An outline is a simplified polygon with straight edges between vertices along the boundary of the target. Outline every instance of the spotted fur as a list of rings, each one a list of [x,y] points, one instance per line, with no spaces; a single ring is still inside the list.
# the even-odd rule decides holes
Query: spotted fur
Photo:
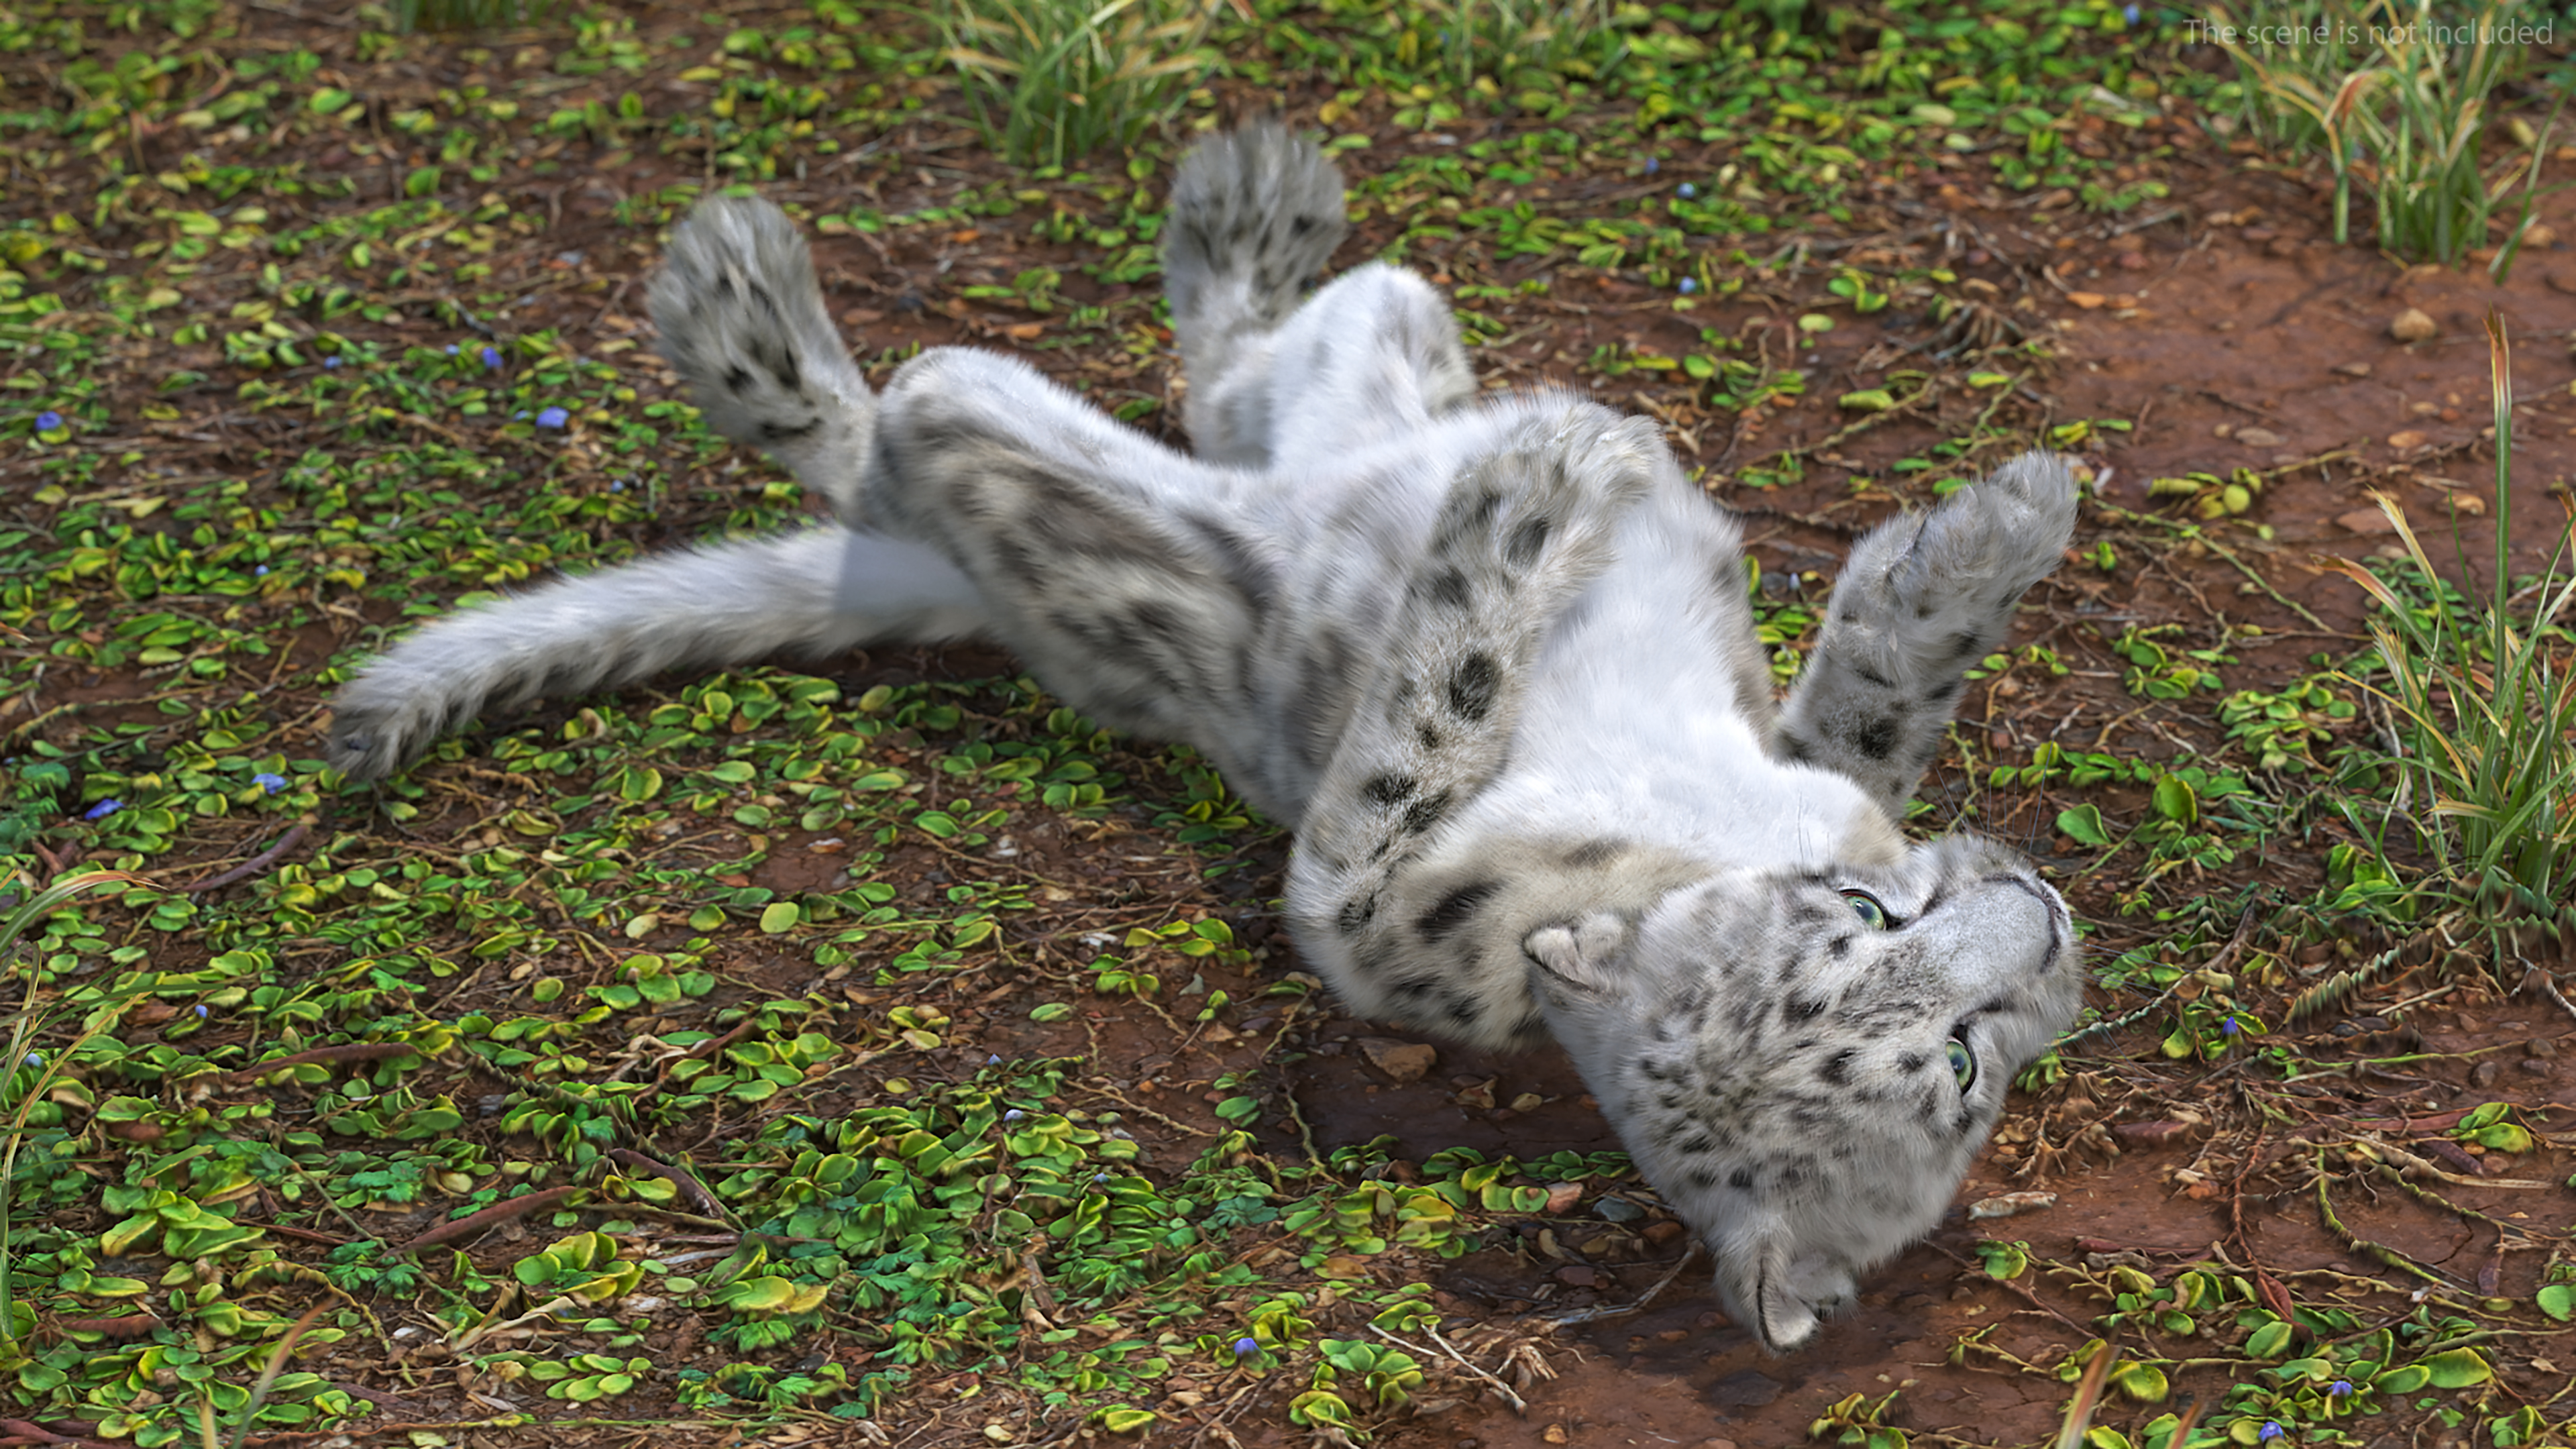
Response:
[[[1730,1313],[1774,1350],[1803,1343],[1867,1270],[1935,1223],[2000,1109],[2007,1083],[2074,1016],[2082,978],[2065,906],[2018,856],[1968,837],[1909,844],[1895,824],[1955,704],[1963,668],[2005,636],[2020,595],[2064,549],[2075,503],[2064,464],[2038,455],[1859,541],[1806,675],[1780,710],[1753,626],[1737,525],[1690,485],[1652,427],[1562,391],[1478,394],[1444,300],[1414,273],[1368,264],[1293,302],[1339,235],[1339,178],[1314,148],[1262,127],[1207,143],[1184,164],[1165,235],[1197,457],[1165,450],[1014,359],[958,348],[924,352],[871,398],[838,351],[789,223],[757,202],[709,202],[678,231],[654,303],[666,350],[719,427],[778,452],[851,528],[815,528],[612,569],[435,624],[366,669],[337,700],[332,759],[353,774],[380,775],[489,702],[619,683],[658,669],[889,639],[988,635],[1012,647],[1050,689],[1105,723],[1197,746],[1240,792],[1297,834],[1286,907],[1298,951],[1356,1011],[1484,1045],[1562,1043],[1648,1179],[1701,1235]]]

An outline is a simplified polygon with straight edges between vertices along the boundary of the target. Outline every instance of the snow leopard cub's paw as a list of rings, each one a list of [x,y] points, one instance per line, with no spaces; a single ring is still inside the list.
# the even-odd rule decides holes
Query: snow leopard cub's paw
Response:
[[[2072,536],[2078,493],[2069,459],[2036,451],[2008,462],[1982,481],[1954,494],[1928,513],[1902,516],[1876,528],[1855,546],[1835,591],[1828,627],[1839,626],[1846,655],[1868,681],[1919,690],[1953,680],[1976,658],[2002,642],[2022,594],[2056,567]]]
[[[807,245],[777,205],[760,199],[719,197],[700,204],[671,236],[664,269],[650,285],[649,304],[665,356],[686,380],[710,427],[727,436],[774,452],[810,487],[828,496],[844,523],[860,522],[860,479],[873,413],[873,399],[829,318]]]
[[[1302,286],[1319,273],[1348,230],[1341,175],[1319,148],[1272,120],[1202,140],[1185,158],[1175,180],[1164,235],[1164,269],[1175,320],[1183,330],[1200,322],[1274,328],[1296,307]],[[1240,317],[1210,317],[1213,311],[1240,311]]]
[[[1836,583],[1824,631],[1781,717],[1773,749],[1790,760],[1844,773],[1897,814],[1918,783],[1947,728],[1969,665],[2006,641],[2023,592],[2056,566],[2071,536],[2078,501],[2071,466],[2063,457],[2033,452],[2006,464],[1985,480],[1953,495],[1930,512],[1892,518],[1858,541]]]
[[[1553,608],[1559,587],[1592,574],[1626,506],[1648,488],[1656,439],[1651,424],[1588,406],[1524,423],[1509,445],[1472,463],[1452,487],[1431,532],[1423,567],[1411,585],[1414,596],[1490,621],[1483,628],[1492,631],[1500,609],[1520,618]]]
[[[2007,462],[1982,481],[1955,494],[1927,516],[1907,558],[1898,586],[1904,602],[1917,608],[1955,599],[1989,611],[2009,609],[2029,587],[2055,569],[2072,536],[2079,491],[2068,458],[2034,451]]]

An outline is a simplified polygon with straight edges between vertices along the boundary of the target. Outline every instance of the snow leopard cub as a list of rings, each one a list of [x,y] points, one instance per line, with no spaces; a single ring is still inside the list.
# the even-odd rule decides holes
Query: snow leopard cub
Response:
[[[840,523],[640,560],[450,617],[401,642],[341,691],[330,758],[351,775],[381,776],[487,705],[630,682],[667,668],[981,634],[1010,645],[1050,689],[1105,723],[1197,746],[1240,792],[1297,834],[1287,905],[1296,946],[1354,1010],[1485,1045],[1562,1042],[1646,1177],[1698,1232],[1729,1313],[1775,1352],[1803,1344],[1864,1273],[1936,1224],[2021,1069],[2073,1019],[2084,979],[2066,907],[2024,860],[1972,837],[1909,844],[1896,824],[1960,697],[1963,667],[2003,641],[2020,595],[2055,564],[2071,533],[2076,492],[2063,462],[2035,454],[1855,545],[1809,665],[1781,710],[1753,630],[1737,525],[1687,482],[1654,428],[1565,391],[1479,392],[1445,301],[1412,272],[1365,264],[1298,301],[1345,231],[1341,179],[1316,148],[1268,125],[1210,139],[1183,163],[1166,228],[1166,264],[1197,457],[1160,447],[1013,358],[951,347],[924,352],[874,397],[831,329],[805,248],[782,213],[760,201],[710,200],[676,231],[650,301],[666,350],[717,427],[774,451],[830,502]]]

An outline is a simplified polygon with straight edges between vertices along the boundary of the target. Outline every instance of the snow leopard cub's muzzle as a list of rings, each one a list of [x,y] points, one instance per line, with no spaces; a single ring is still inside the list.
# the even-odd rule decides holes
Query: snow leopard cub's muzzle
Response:
[[[2082,973],[2067,907],[2026,861],[1990,841],[1955,837],[1912,848],[1898,864],[1789,873],[1725,872],[1664,899],[1633,924],[1605,915],[1539,930],[1527,941],[1532,989],[1645,1176],[1693,1228],[1717,1264],[1716,1286],[1731,1315],[1775,1353],[1797,1347],[1856,1292],[1857,1278],[1936,1226],[2001,1111],[2011,1080],[2070,1025],[2081,1003]]]

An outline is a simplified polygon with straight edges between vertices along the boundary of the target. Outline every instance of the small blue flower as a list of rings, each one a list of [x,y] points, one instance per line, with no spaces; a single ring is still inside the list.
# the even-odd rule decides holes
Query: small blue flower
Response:
[[[265,794],[273,795],[286,788],[287,782],[283,776],[268,772],[262,772],[254,775],[251,780],[262,789]]]
[[[26,1054],[25,1065],[32,1067],[41,1067],[45,1059],[41,1052],[31,1051]]]
[[[503,365],[503,358],[496,348],[486,345],[481,349],[480,358],[486,368],[497,370]]]
[[[2223,1019],[2222,1031],[2225,1036],[2232,1038],[2240,1036],[2242,1029],[2236,1017],[2232,1013]]]
[[[123,802],[112,797],[100,800],[85,811],[82,817],[85,821],[96,822],[114,814],[125,808]]]
[[[199,1020],[206,1020],[209,1016],[209,1008],[201,1003],[194,1006],[193,1010]]]
[[[1698,189],[1693,183],[1685,182],[1678,185],[1677,194],[1681,199],[1694,199],[1698,194]]]
[[[266,576],[269,572],[269,566],[265,564],[260,564],[255,566],[254,572],[255,576]]]
[[[452,357],[460,355],[460,347],[456,344],[448,344],[445,349],[445,354]]]
[[[2349,1380],[2336,1379],[2327,1386],[2326,1391],[2329,1397],[2338,1399],[2351,1396],[2354,1392],[2354,1387]]]
[[[2132,3],[2124,6],[2122,13],[2127,24],[2134,26],[2140,22],[2142,12],[2139,4]]]
[[[1003,1116],[1003,1122],[1016,1122],[1025,1118],[1026,1114],[1022,1109],[1008,1109]]]
[[[1678,290],[1684,297],[1697,293],[1698,285],[1695,278],[1689,277],[1683,277],[1678,284]]]
[[[1251,1357],[1261,1352],[1260,1344],[1254,1337],[1247,1336],[1237,1339],[1232,1348],[1238,1358]]]
[[[39,413],[35,420],[36,429],[40,432],[51,432],[61,429],[64,425],[64,420],[58,412],[51,410],[46,410]]]
[[[326,370],[340,368],[343,364],[343,359],[335,355],[324,358],[323,365]]]
[[[549,429],[563,429],[570,419],[567,410],[558,406],[551,406],[544,409],[537,414],[535,421],[538,427]]]
[[[2285,1436],[2285,1430],[2275,1421],[2266,1421],[2258,1432],[2258,1443],[2269,1443]]]
[[[623,479],[614,479],[609,486],[611,492],[617,492],[621,493],[626,490],[627,482]]]
[[[1658,158],[1650,157],[1646,159],[1644,169],[1647,174],[1656,174],[1660,169],[1660,163]]]
[[[997,1066],[1001,1064],[1003,1059],[997,1054],[988,1054],[987,1062],[987,1066]]]

